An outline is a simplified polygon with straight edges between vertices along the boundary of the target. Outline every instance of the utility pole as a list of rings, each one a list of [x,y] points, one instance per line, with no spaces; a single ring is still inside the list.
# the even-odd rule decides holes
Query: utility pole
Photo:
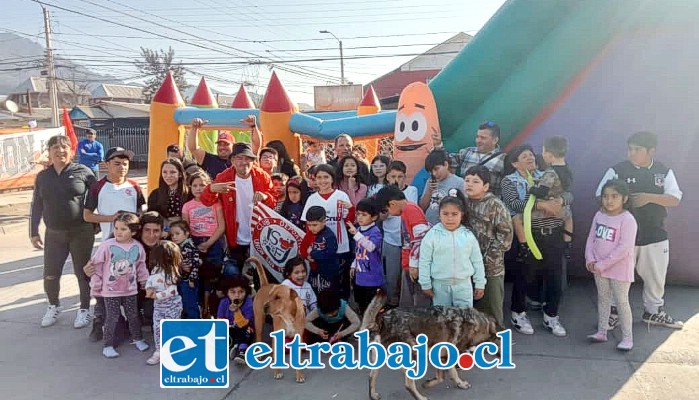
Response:
[[[47,57],[47,85],[51,110],[51,123],[52,127],[59,127],[58,106],[58,97],[56,83],[56,78],[51,38],[51,32],[50,17],[48,9],[43,4],[42,7],[44,19]]]
[[[340,56],[341,78],[341,85],[345,85],[344,65],[343,48],[343,44],[341,40],[331,32],[327,30],[322,30],[318,33],[329,34],[335,38],[339,43]]]

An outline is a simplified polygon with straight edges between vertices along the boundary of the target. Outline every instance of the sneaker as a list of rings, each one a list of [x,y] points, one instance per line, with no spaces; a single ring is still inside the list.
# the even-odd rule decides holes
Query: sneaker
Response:
[[[108,346],[103,348],[103,356],[107,358],[115,358],[119,356],[119,354],[112,346]]]
[[[658,312],[654,314],[645,311],[642,317],[642,320],[650,325],[654,325],[663,326],[670,328],[678,329],[682,329],[684,325],[682,321],[676,321],[668,314],[664,311],[663,307],[659,307]],[[47,313],[48,316],[48,310]]]
[[[534,333],[534,330],[529,319],[528,318],[525,312],[519,313],[511,312],[511,322],[513,327],[520,333],[530,335]]]
[[[544,327],[548,329],[552,333],[556,336],[561,337],[568,335],[566,331],[562,325],[559,320],[559,316],[551,317],[544,313],[543,323]]]
[[[629,338],[625,339],[624,339],[617,345],[617,349],[620,351],[628,351],[632,350],[633,346],[633,340]]]
[[[160,355],[158,350],[154,351],[150,358],[147,359],[146,362],[149,365],[156,365],[160,363]]]
[[[149,347],[148,343],[144,340],[139,340],[132,342],[139,351],[143,352],[149,349]]]
[[[74,323],[74,328],[76,329],[80,329],[85,327],[89,325],[92,319],[92,315],[90,314],[89,310],[85,309],[80,309],[77,313]]]
[[[243,366],[246,365],[245,358],[245,352],[242,352],[242,351],[237,354],[236,354],[233,360],[235,364]]]
[[[49,305],[46,312],[41,321],[41,326],[44,327],[48,327],[56,323],[59,313],[60,312],[57,306],[53,305]]]
[[[600,343],[605,342],[608,340],[606,331],[599,331],[594,334],[586,336],[591,342],[596,343]]]
[[[618,324],[619,320],[619,317],[618,312],[616,306],[611,306],[611,309],[608,321],[608,330],[612,330],[616,328]]]
[[[229,359],[234,359],[236,356],[238,352],[238,345],[236,344],[232,346],[229,352]]]
[[[98,342],[102,340],[103,338],[103,323],[102,319],[98,317],[98,318],[93,319],[92,329],[90,333],[89,334],[89,340],[92,342]]]

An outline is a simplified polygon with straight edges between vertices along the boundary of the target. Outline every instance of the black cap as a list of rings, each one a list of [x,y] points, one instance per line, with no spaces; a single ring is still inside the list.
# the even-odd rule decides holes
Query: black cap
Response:
[[[111,148],[106,151],[105,161],[108,161],[116,157],[123,157],[129,159],[130,161],[132,160],[134,156],[134,152],[130,150],[127,150],[121,147],[113,147]]]
[[[252,158],[256,159],[257,157],[252,151],[250,144],[246,143],[235,143],[233,146],[231,157],[233,157],[237,155],[243,155]]]
[[[169,153],[170,152],[174,152],[179,153],[180,151],[180,149],[178,145],[177,144],[173,144],[168,146],[166,151]]]

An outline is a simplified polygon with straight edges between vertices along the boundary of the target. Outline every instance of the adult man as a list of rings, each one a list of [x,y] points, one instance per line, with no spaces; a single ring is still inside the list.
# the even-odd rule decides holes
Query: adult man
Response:
[[[630,193],[629,204],[638,224],[638,230],[636,240],[636,271],[643,281],[643,295],[644,311],[642,319],[645,323],[679,329],[683,328],[683,322],[674,320],[664,309],[664,288],[669,259],[669,243],[667,233],[664,227],[664,221],[667,216],[667,207],[677,207],[683,197],[673,170],[654,159],[657,143],[657,136],[649,132],[637,132],[628,139],[628,160],[620,163],[609,169],[602,179],[595,194],[600,197],[602,188],[609,179],[622,179],[629,185]],[[615,327],[619,318],[613,306],[610,318],[610,328]]]
[[[186,141],[187,147],[191,153],[198,165],[202,167],[210,176],[212,180],[220,173],[231,166],[230,158],[235,139],[229,132],[220,131],[217,141],[217,155],[212,154],[207,152],[198,146],[197,134],[198,130],[208,122],[198,118],[194,118],[191,123],[191,128]],[[253,153],[256,153],[260,146],[262,133],[258,129],[255,115],[251,115],[241,122],[247,123],[251,131]]]
[[[99,166],[104,157],[104,151],[103,146],[100,142],[96,141],[96,131],[93,129],[87,129],[86,135],[86,139],[82,140],[78,143],[77,150],[80,164],[84,165],[94,172],[95,178],[99,179]]]
[[[164,224],[164,218],[158,213],[154,211],[144,212],[140,219],[141,225],[141,230],[137,238],[143,246],[146,252],[146,265],[150,272],[150,267],[148,261],[150,250],[161,240]],[[103,334],[103,324],[106,311],[103,298],[96,298],[96,302],[94,310],[95,317],[93,321],[93,326],[89,336],[90,340],[94,342],[102,340]],[[139,291],[138,303],[140,312],[144,321],[142,326],[148,326],[152,325],[153,308],[153,300],[145,297],[145,291]],[[88,279],[94,274],[95,269],[90,260],[84,267],[83,270]]]
[[[335,139],[334,144],[335,158],[327,163],[336,169],[343,157],[352,156],[353,148],[353,139],[347,134],[339,134]],[[368,182],[369,174],[368,166],[361,161],[358,166],[358,174],[363,178],[365,183]]]
[[[451,166],[459,177],[463,177],[469,168],[476,165],[483,165],[490,171],[491,175],[490,190],[499,197],[501,193],[500,184],[504,171],[504,162],[506,154],[500,150],[499,144],[500,134],[500,127],[494,121],[484,121],[478,128],[476,136],[476,147],[470,147],[462,149],[458,152],[449,154]],[[439,147],[444,146],[440,142]]]
[[[226,227],[226,237],[231,257],[242,267],[243,263],[249,256],[249,248],[252,240],[251,223],[253,207],[255,203],[261,202],[274,209],[276,202],[272,192],[273,187],[270,176],[254,163],[257,158],[249,144],[245,143],[237,143],[233,146],[232,157],[232,166],[220,173],[213,182],[206,187],[199,198],[204,205],[211,206],[220,199],[222,202]]]
[[[83,328],[90,323],[89,305],[90,301],[89,287],[81,268],[90,258],[94,240],[94,227],[83,219],[83,206],[86,193],[96,181],[94,174],[86,166],[71,162],[73,156],[69,138],[65,136],[54,136],[49,139],[48,144],[51,166],[39,173],[36,178],[31,209],[30,236],[32,245],[41,251],[43,243],[39,233],[39,225],[42,217],[46,226],[44,258],[44,290],[48,298],[48,308],[41,322],[42,327],[52,326],[57,320],[60,308],[59,300],[60,280],[65,261],[70,252],[74,271],[78,281],[80,296],[80,307],[74,322],[74,328]]]
[[[102,233],[102,240],[109,238],[113,228],[113,222],[115,215],[118,211],[137,212],[143,211],[145,200],[140,187],[136,181],[126,178],[129,170],[130,161],[133,159],[134,153],[121,147],[112,147],[107,152],[105,162],[107,169],[107,176],[103,178],[89,190],[85,204],[83,215],[86,222],[99,223]]]

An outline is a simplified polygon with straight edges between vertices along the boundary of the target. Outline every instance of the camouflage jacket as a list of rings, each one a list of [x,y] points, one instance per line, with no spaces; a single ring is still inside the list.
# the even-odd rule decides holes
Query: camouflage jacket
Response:
[[[489,191],[482,200],[473,200],[469,199],[468,203],[469,219],[469,227],[478,240],[484,260],[485,270],[488,277],[504,275],[505,271],[504,266],[504,253],[511,248],[513,237],[513,229],[511,217],[507,208],[502,201]]]

